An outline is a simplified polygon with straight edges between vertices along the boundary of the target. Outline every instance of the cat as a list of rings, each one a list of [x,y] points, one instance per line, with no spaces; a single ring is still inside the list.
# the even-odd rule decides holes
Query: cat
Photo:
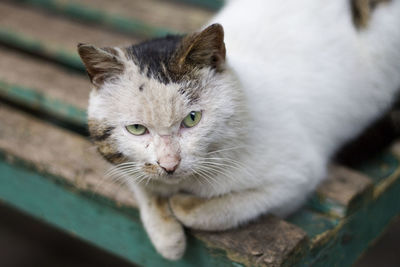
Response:
[[[124,180],[132,190],[139,206],[143,225],[156,249],[163,257],[173,260],[181,258],[185,250],[186,244],[183,226],[204,230],[223,230],[238,226],[267,213],[286,216],[301,206],[307,197],[326,176],[327,166],[334,153],[344,144],[355,137],[390,107],[400,86],[400,1],[391,1],[377,5],[358,19],[354,19],[354,6],[347,0],[327,1],[311,0],[252,0],[248,1],[230,0],[202,31],[186,35],[173,35],[147,41],[125,48],[98,48],[88,44],[78,44],[78,51],[94,86],[90,96],[88,112],[90,134],[101,155],[116,166],[109,173]]]

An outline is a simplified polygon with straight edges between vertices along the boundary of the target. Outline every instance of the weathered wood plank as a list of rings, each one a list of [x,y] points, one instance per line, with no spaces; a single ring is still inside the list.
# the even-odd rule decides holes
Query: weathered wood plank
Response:
[[[46,124],[30,116],[20,113],[15,110],[7,108],[5,105],[0,105],[0,150],[7,155],[24,161],[35,167],[39,172],[51,174],[58,177],[63,177],[63,181],[72,185],[79,190],[97,193],[113,200],[121,205],[135,206],[135,202],[131,194],[127,189],[104,178],[104,174],[110,165],[101,158],[91,143],[80,136],[66,131],[51,125]]]
[[[22,8],[18,5],[7,2],[0,2],[0,42],[4,43],[11,46],[57,60],[69,66],[83,70],[83,67],[76,52],[76,47],[79,42],[90,43],[100,46],[127,46],[139,41],[140,39],[97,28],[96,26],[85,25],[46,13],[36,11]]]
[[[163,36],[169,32],[179,32],[183,33],[196,30],[204,24],[211,16],[214,13],[205,9],[200,9],[193,6],[183,4],[172,1],[150,0],[138,0],[134,1],[126,0],[109,1],[103,0],[99,0],[95,2],[88,0],[76,1],[78,0],[13,0],[16,1],[26,3],[75,18],[100,25],[104,25],[125,33],[130,33],[147,37]]]
[[[378,153],[374,156],[364,161],[360,164],[356,166],[353,166],[353,168],[363,173],[372,179],[373,183],[376,185],[389,176],[399,167],[399,160],[396,155],[390,152],[389,148]]]
[[[321,239],[325,234],[325,233],[329,232],[339,225],[341,218],[334,217],[321,213],[319,213],[311,209],[307,208],[303,208],[286,218],[285,220],[297,226],[307,233],[307,235],[311,242],[311,244],[319,243],[321,244],[325,241]]]
[[[172,266],[176,267],[191,266],[215,266],[219,267],[232,266],[238,267],[242,265],[231,263],[222,253],[219,257],[211,256],[209,251],[202,242],[189,236],[188,249],[183,260],[176,262],[167,261],[157,254],[150,242],[139,220],[139,216],[135,210],[123,209],[112,204],[101,200],[90,195],[85,195],[54,182],[46,175],[12,164],[8,164],[1,160],[0,161],[0,200],[29,214],[66,231],[74,236],[90,242],[99,247],[122,257],[134,263],[147,267]]]
[[[320,236],[325,239],[322,246],[319,243],[313,244],[307,255],[302,258],[295,266],[350,266],[360,255],[369,244],[379,236],[392,219],[400,213],[400,180],[398,175],[396,180],[394,179],[390,187],[386,187],[384,194],[380,194],[376,198],[372,199],[350,216],[342,220],[338,226]]]
[[[225,1],[223,0],[177,0],[177,1],[190,4],[196,5],[202,7],[207,8],[211,10],[217,10],[221,8],[224,4]]]
[[[265,216],[241,228],[220,232],[216,232],[194,231],[194,235],[202,240],[212,247],[225,248],[230,259],[241,263],[247,266],[280,266],[297,257],[302,253],[307,240],[305,232],[298,227],[294,225],[272,216]]]
[[[368,245],[371,242],[376,239],[393,217],[400,214],[400,165],[394,164],[400,155],[398,150],[399,142],[397,142],[389,149],[384,151],[370,160],[367,167],[363,165],[363,170],[373,175],[372,179],[375,184],[371,187],[367,184],[367,197],[362,201],[362,205],[357,205],[352,212],[345,217],[338,220],[337,225],[311,238],[309,254],[304,256],[296,266],[347,266],[351,265]],[[366,179],[356,179],[357,183]],[[392,165],[387,165],[389,161]],[[364,188],[365,183],[361,183]],[[350,199],[346,197],[342,200]],[[385,168],[381,166],[389,166]]]
[[[319,199],[319,203],[324,203],[324,206],[331,207],[331,208],[328,212],[334,215],[340,216],[342,217],[357,209],[367,197],[371,197],[372,189],[372,180],[362,174],[343,166],[336,165],[332,165],[329,170],[327,179],[317,188],[316,195]]]
[[[65,121],[73,122],[82,126],[86,124],[86,109],[89,93],[91,86],[89,80],[82,75],[72,72],[67,72],[63,67],[22,54],[6,48],[0,48],[0,96],[11,101],[19,103],[37,110],[44,111]]]

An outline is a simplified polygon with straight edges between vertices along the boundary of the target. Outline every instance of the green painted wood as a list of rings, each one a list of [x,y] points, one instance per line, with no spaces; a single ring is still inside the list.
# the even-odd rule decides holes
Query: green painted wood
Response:
[[[374,180],[375,184],[374,191],[378,188],[384,188],[384,190],[373,197],[364,200],[363,205],[360,206],[348,216],[339,220],[334,224],[326,226],[326,231],[316,235],[311,241],[311,247],[307,254],[296,266],[350,266],[367,247],[382,232],[392,219],[400,214],[400,167],[398,158],[389,150],[385,150],[361,164],[359,170],[364,172],[369,175]],[[308,220],[310,216],[304,215],[290,219],[293,223],[303,226],[311,226],[310,230],[304,229],[311,235],[315,234],[314,230],[319,226],[313,226],[313,221],[312,217]]]
[[[159,27],[152,26],[143,21],[137,20],[131,17],[127,17],[112,15],[103,10],[76,3],[70,3],[65,1],[51,0],[15,0],[19,2],[28,4],[48,10],[54,13],[60,14],[89,23],[106,26],[121,32],[146,37],[159,37],[174,32],[171,30]]]
[[[333,218],[328,216],[321,213],[315,212],[314,210],[303,208],[298,211],[285,220],[296,225],[305,231],[310,239],[312,239],[325,232],[333,229],[339,224],[340,220],[337,218]]]
[[[383,194],[382,194],[375,200],[368,203],[343,221],[335,228],[332,236],[329,241],[322,247],[318,246],[310,250],[306,256],[294,266],[351,266],[363,251],[367,248],[369,244],[379,236],[394,217],[398,216],[400,212],[400,179],[397,179],[395,183]]]
[[[357,166],[352,167],[356,169],[370,177],[374,181],[375,185],[391,174],[399,167],[399,159],[388,150],[384,150],[373,157],[365,161]]]
[[[315,211],[335,217],[342,217],[346,215],[347,207],[338,203],[334,201],[318,195],[317,193],[314,193],[310,198],[307,203],[307,207],[314,210]]]
[[[140,222],[137,211],[132,209],[122,209],[91,194],[90,195],[80,192],[64,183],[60,183],[60,179],[47,174],[42,174],[35,170],[22,165],[18,160],[12,164],[5,161],[4,154],[0,163],[0,199],[6,203],[57,227],[73,235],[124,258],[134,263],[145,266],[241,266],[240,264],[234,263],[227,259],[223,251],[207,249],[202,242],[189,235],[188,249],[183,259],[176,262],[171,262],[164,259],[154,250]]]
[[[86,71],[78,55],[74,53],[71,53],[60,48],[53,47],[36,39],[32,37],[24,36],[5,28],[0,27],[0,43],[2,43],[12,47],[15,47],[24,51],[42,56],[54,60],[63,64],[70,68],[77,69],[83,72]]]
[[[82,127],[86,127],[87,123],[87,118],[86,111],[78,108],[74,106],[52,98],[31,88],[27,88],[16,85],[9,84],[0,80],[0,97],[9,101],[20,104],[40,112],[48,114],[63,122],[72,123]]]
[[[175,0],[184,3],[191,4],[206,8],[213,10],[219,10],[223,6],[225,1],[223,0]]]

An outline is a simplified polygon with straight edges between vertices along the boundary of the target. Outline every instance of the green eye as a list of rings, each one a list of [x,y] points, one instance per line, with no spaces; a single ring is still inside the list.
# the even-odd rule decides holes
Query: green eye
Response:
[[[138,124],[134,124],[126,126],[127,131],[134,135],[138,135],[137,136],[145,134],[147,132],[147,128],[142,125]]]
[[[198,124],[200,120],[202,115],[200,111],[192,111],[183,119],[182,124],[185,128],[190,128]]]

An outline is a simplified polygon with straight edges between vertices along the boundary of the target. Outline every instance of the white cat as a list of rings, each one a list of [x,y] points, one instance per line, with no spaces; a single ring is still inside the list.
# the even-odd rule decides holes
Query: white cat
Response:
[[[350,0],[325,1],[315,0],[247,0],[231,0],[212,21],[223,24],[225,30],[226,60],[223,27],[218,24],[211,25],[201,32],[185,36],[170,36],[145,42],[128,48],[96,48],[90,45],[79,45],[79,52],[95,87],[91,94],[88,112],[91,136],[104,157],[117,166],[109,173],[125,180],[133,190],[139,206],[144,226],[158,252],[168,259],[178,259],[184,254],[185,238],[182,225],[195,229],[214,230],[228,229],[267,213],[285,216],[299,207],[325,176],[327,164],[335,151],[343,144],[356,136],[390,106],[400,85],[400,1],[393,1],[375,6],[363,28],[357,28],[352,21]]]

